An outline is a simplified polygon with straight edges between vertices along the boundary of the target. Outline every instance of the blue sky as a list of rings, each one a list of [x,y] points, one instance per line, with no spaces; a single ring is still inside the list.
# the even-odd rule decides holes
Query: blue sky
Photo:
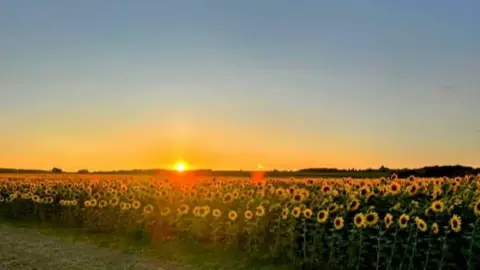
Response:
[[[0,167],[51,167],[104,169],[165,166],[181,158],[199,167],[228,168],[250,168],[261,162],[266,168],[294,168],[318,166],[363,167],[383,165],[397,167],[437,164],[462,164],[480,166],[480,35],[480,1],[270,1],[18,1],[0,2],[0,141]]]

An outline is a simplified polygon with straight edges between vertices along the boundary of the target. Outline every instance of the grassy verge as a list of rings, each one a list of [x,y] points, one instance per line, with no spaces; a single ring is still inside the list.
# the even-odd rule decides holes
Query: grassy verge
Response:
[[[177,265],[182,269],[221,269],[244,270],[251,270],[255,269],[262,270],[286,270],[292,268],[284,265],[277,265],[263,261],[254,261],[247,259],[243,252],[235,250],[224,250],[206,245],[187,243],[175,240],[163,243],[153,244],[146,240],[133,240],[121,235],[84,233],[81,229],[52,227],[50,224],[40,224],[28,222],[5,220],[0,220],[0,222],[19,228],[35,229],[42,234],[58,238],[67,241],[92,244],[99,247],[103,247],[141,256],[148,259],[163,260]]]

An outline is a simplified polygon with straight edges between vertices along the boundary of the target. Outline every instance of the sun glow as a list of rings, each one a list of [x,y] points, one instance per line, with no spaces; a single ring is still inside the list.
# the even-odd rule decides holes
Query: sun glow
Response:
[[[183,161],[179,161],[175,164],[174,169],[178,172],[183,172],[187,170],[188,170],[188,165]]]

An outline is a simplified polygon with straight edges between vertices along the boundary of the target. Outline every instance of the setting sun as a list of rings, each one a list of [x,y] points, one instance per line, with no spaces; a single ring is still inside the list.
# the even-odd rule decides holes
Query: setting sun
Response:
[[[184,162],[182,161],[180,161],[176,163],[174,167],[177,172],[182,172],[188,169],[188,165]]]

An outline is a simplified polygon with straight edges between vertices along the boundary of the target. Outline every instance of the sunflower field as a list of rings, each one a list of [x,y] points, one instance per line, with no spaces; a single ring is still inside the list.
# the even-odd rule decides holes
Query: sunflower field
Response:
[[[221,249],[240,249],[250,258],[291,265],[291,269],[480,269],[480,240],[480,175],[452,178],[416,178],[400,179],[396,177],[376,179],[265,179],[257,182],[247,178],[207,178],[185,181],[173,177],[117,176],[50,174],[52,175],[0,176],[0,218],[4,220],[17,220],[42,223],[81,229],[87,233],[109,233],[150,240],[152,244],[164,241],[182,241],[211,246]]]

